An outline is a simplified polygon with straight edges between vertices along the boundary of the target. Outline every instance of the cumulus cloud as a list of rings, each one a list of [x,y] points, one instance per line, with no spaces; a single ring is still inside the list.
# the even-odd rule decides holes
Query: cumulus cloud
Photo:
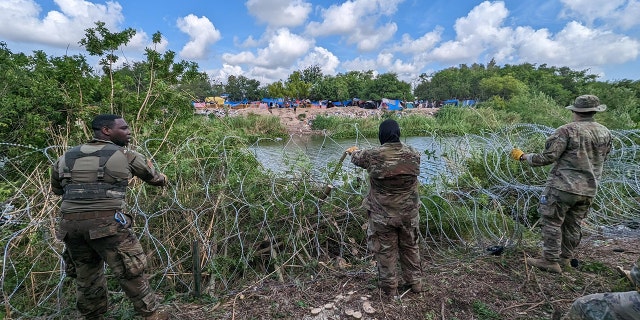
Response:
[[[216,72],[214,76],[212,78],[214,79],[218,79],[222,82],[226,82],[229,76],[234,75],[232,76],[237,76],[244,75],[244,71],[243,70],[240,66],[227,64],[223,64],[222,68]]]
[[[347,1],[339,5],[333,5],[322,11],[323,22],[312,22],[307,25],[306,32],[314,37],[322,36],[339,35],[345,37],[348,44],[356,44],[357,48],[362,51],[370,51],[378,48],[384,43],[393,37],[398,28],[396,23],[389,22],[381,26],[377,26],[381,17],[390,17],[397,11],[397,7],[403,0],[354,0]]]
[[[298,62],[299,69],[304,69],[308,67],[316,65],[319,66],[323,74],[328,75],[334,75],[337,73],[336,70],[340,63],[339,58],[325,48],[319,47],[315,47],[312,51],[308,53],[305,57],[301,59],[299,63]]]
[[[298,59],[308,52],[312,45],[313,41],[292,33],[286,28],[279,29],[270,36],[268,46],[257,50],[256,54],[246,51],[236,54],[223,54],[222,58],[225,63],[234,64],[252,64],[264,68],[283,68],[290,67]]]
[[[452,62],[471,62],[476,61],[486,49],[493,48],[497,48],[510,45],[510,28],[500,27],[509,14],[503,2],[498,2],[492,3],[485,1],[472,9],[467,16],[456,20],[454,28],[456,32],[456,39],[443,43],[432,51],[432,58],[439,61]]]
[[[42,9],[34,0],[2,0],[0,4],[0,37],[22,43],[35,43],[44,44],[56,47],[65,47],[69,45],[78,48],[78,43],[84,36],[86,29],[95,27],[94,21],[102,21],[109,30],[116,30],[124,19],[121,5],[116,2],[107,2],[103,5],[81,0],[54,0],[59,9],[44,13],[44,17],[40,19]]]
[[[640,1],[636,0],[571,0],[560,0],[566,6],[562,13],[563,16],[584,21],[586,25],[590,26],[597,20],[601,20],[611,25],[627,29],[640,25],[638,18],[640,15]]]
[[[521,60],[580,68],[586,68],[599,65],[623,63],[634,59],[639,55],[640,47],[640,41],[616,34],[610,31],[589,28],[577,22],[571,22],[553,38],[546,34],[538,33],[539,37],[532,37],[530,32],[520,36],[522,41],[519,52]],[[536,38],[541,41],[534,41]]]
[[[247,0],[246,6],[250,14],[254,16],[260,21],[274,27],[293,27],[301,25],[306,21],[312,8],[312,4],[299,0]]]
[[[441,41],[441,36],[443,31],[443,27],[437,27],[436,29],[430,32],[426,33],[421,37],[413,40],[409,34],[403,34],[402,38],[400,43],[394,46],[393,51],[396,51],[406,53],[416,54],[431,50]]]
[[[536,63],[585,69],[608,64],[620,64],[637,59],[640,49],[640,42],[636,39],[617,33],[604,27],[589,26],[577,21],[569,21],[561,30],[554,34],[548,29],[537,29],[527,26],[513,28],[504,26],[509,14],[503,2],[492,3],[485,1],[472,9],[467,16],[456,20],[454,28],[456,32],[455,40],[445,41],[429,52],[415,55],[415,61],[428,61],[455,64],[485,61],[493,58],[499,63]],[[587,0],[582,7],[577,5],[583,1],[575,0],[567,0],[563,2],[579,7],[591,22],[599,17],[596,13],[596,7],[589,7]],[[403,47],[411,47],[416,41],[405,41]],[[612,12],[620,6],[612,6],[602,9]],[[615,0],[619,3],[626,1]]]
[[[221,34],[215,27],[207,17],[198,17],[192,14],[188,15],[188,16],[178,19],[177,24],[178,28],[183,32],[189,35],[190,39],[185,45],[180,52],[181,56],[187,59],[202,59],[206,58],[209,46],[221,39]]]
[[[348,71],[360,71],[379,70],[378,63],[375,59],[369,59],[358,57],[351,60],[344,61],[341,66]]]

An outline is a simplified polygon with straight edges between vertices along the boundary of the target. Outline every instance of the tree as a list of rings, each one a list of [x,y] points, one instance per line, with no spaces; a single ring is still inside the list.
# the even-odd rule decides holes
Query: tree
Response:
[[[225,87],[226,93],[230,96],[228,97],[231,101],[252,100],[252,101],[257,100],[261,98],[258,92],[260,86],[260,82],[254,79],[250,79],[244,76],[238,76],[230,75],[227,80],[227,83]]]
[[[289,94],[288,96],[293,98],[300,99],[305,99],[309,97],[310,91],[312,84],[303,80],[303,73],[298,71],[294,71],[289,77],[285,83],[286,90]]]
[[[411,85],[406,82],[398,80],[396,73],[386,73],[380,75],[368,83],[367,87],[365,89],[365,97],[372,100],[380,100],[384,98],[405,100],[408,98],[413,101],[413,95],[411,91]]]
[[[504,76],[495,76],[488,78],[484,79],[480,82],[480,86],[482,90],[486,93],[486,96],[497,96],[505,100],[509,100],[514,96],[522,93],[527,90],[527,86],[523,83],[510,75]]]
[[[287,91],[282,81],[281,80],[276,82],[275,82],[268,85],[267,88],[268,95],[273,98],[277,98],[284,97],[288,95]]]
[[[365,99],[365,89],[373,79],[373,72],[374,71],[370,70],[365,72],[361,71],[351,71],[344,74],[340,74],[336,77],[342,79],[347,86],[348,94],[349,99],[358,98]]]
[[[314,85],[323,79],[323,75],[321,70],[319,66],[318,65],[314,65],[308,67],[301,71],[300,80],[312,86]]]
[[[120,47],[126,45],[135,34],[135,30],[131,28],[128,28],[120,32],[111,33],[105,26],[104,22],[99,21],[95,23],[96,27],[87,29],[85,31],[85,37],[79,41],[80,45],[85,47],[91,56],[97,56],[101,57],[100,62],[105,73],[109,75],[111,86],[111,94],[110,109],[111,113],[114,113],[114,107],[113,102],[115,87],[113,76],[113,64],[118,61],[118,57],[115,53]]]

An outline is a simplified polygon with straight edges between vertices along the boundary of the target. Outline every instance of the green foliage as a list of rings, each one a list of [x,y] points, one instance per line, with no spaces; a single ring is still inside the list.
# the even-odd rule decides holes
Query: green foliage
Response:
[[[468,108],[453,106],[445,106],[439,110],[436,116],[437,124],[435,129],[438,133],[448,135],[456,135],[472,133],[480,133],[484,131],[493,131],[513,123],[517,123],[519,119],[517,115],[509,112],[485,107],[479,108]]]
[[[378,76],[368,83],[364,89],[364,96],[368,97],[373,100],[380,100],[384,98],[407,100],[413,100],[413,93],[412,95],[410,84],[403,81],[398,80],[397,75],[393,73],[386,73]]]
[[[225,87],[226,91],[225,93],[229,95],[228,99],[232,101],[240,101],[244,100],[253,101],[260,100],[262,97],[259,92],[260,82],[256,80],[248,78],[242,75],[238,76],[230,75],[227,79],[227,83]],[[281,95],[276,97],[282,97]]]
[[[524,92],[514,96],[509,100],[507,108],[508,111],[518,114],[522,123],[532,123],[544,125],[555,128],[565,124],[572,120],[571,112],[563,106],[559,106],[552,98],[541,92]]]
[[[308,97],[312,84],[307,82],[303,81],[303,74],[299,71],[294,71],[289,77],[286,82],[286,88],[288,93],[286,97],[292,97],[298,99]]]
[[[502,317],[496,311],[492,310],[484,303],[478,300],[474,301],[472,306],[473,306],[474,313],[477,315],[479,320],[493,320],[502,319]]]
[[[479,84],[480,89],[482,90],[485,96],[497,96],[503,99],[507,100],[514,96],[521,94],[527,90],[527,86],[522,82],[509,75],[503,76],[495,76],[488,78],[482,79]]]
[[[579,265],[579,269],[584,272],[594,273],[599,274],[612,274],[610,267],[606,266],[603,262],[597,261],[581,261]]]

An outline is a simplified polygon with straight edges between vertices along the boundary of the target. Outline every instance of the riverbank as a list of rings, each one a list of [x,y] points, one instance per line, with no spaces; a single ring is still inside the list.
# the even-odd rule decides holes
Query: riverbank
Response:
[[[380,117],[385,111],[377,109],[364,109],[357,107],[344,107],[322,108],[310,107],[312,108],[299,108],[295,111],[291,108],[275,108],[270,110],[265,108],[249,107],[235,110],[232,115],[241,116],[253,113],[266,116],[271,115],[279,117],[282,125],[287,128],[288,134],[301,135],[315,134],[311,127],[311,122],[319,115],[357,118]],[[416,108],[400,111],[395,111],[404,114],[419,114],[427,116],[434,116],[439,109],[437,108]]]

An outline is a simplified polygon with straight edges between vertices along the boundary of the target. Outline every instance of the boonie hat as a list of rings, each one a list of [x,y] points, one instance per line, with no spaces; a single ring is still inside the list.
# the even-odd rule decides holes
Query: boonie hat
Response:
[[[575,112],[590,112],[594,111],[599,112],[606,110],[606,105],[600,104],[599,98],[594,95],[581,95],[575,99],[574,104],[566,107],[566,108],[571,110]]]

